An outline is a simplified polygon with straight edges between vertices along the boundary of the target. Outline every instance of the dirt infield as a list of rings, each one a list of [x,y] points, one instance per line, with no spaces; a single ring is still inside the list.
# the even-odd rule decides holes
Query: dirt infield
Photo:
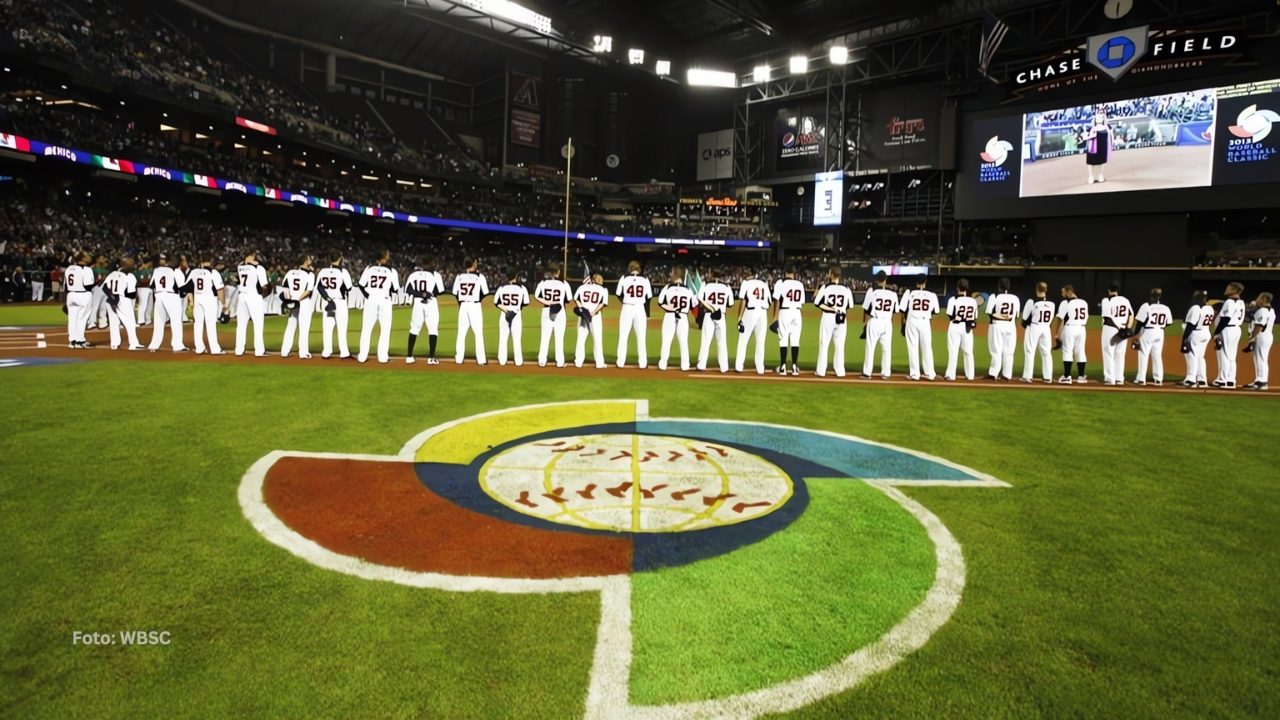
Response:
[[[1113,151],[1111,159],[1104,167],[1105,183],[1088,184],[1088,168],[1083,155],[1057,157],[1023,164],[1021,183],[1023,197],[1204,186],[1209,183],[1212,161],[1212,147],[1207,144],[1202,146],[1175,146]]]
[[[506,522],[460,507],[428,490],[419,480],[412,463],[297,457],[284,457],[269,469],[263,484],[263,499],[273,512],[293,530],[333,551],[382,565],[454,575],[530,578],[553,578],[606,575],[631,571],[632,545],[629,539],[540,529]]]
[[[527,361],[521,366],[500,366],[491,358],[487,365],[479,366],[470,360],[459,366],[450,358],[435,366],[405,364],[402,357],[394,357],[384,366],[371,359],[366,365],[384,370],[411,372],[444,373],[455,372],[593,377],[642,380],[682,380],[692,378],[708,380],[746,380],[756,382],[810,382],[851,385],[938,386],[968,388],[1033,390],[1050,388],[1038,379],[1033,385],[1017,381],[996,383],[984,379],[985,367],[976,367],[977,377],[974,381],[911,381],[900,373],[888,380],[878,378],[864,379],[859,376],[861,367],[849,364],[849,376],[816,378],[808,370],[798,377],[741,373],[659,371],[653,366],[643,370],[636,367],[597,369],[589,365],[579,368],[538,367],[536,363]],[[229,354],[219,356],[197,355],[191,352],[176,354],[166,349],[155,352],[112,351],[105,347],[106,331],[90,331],[87,337],[99,347],[85,350],[72,349],[65,346],[66,331],[59,328],[23,328],[24,332],[44,334],[48,341],[46,348],[7,349],[12,356],[63,357],[90,360],[126,360],[146,362],[243,363],[266,363],[300,366],[313,366],[325,364],[357,364],[354,360],[322,359],[318,356],[305,360],[294,356],[285,359],[274,353],[262,358]],[[1231,390],[1182,388],[1175,383],[1166,383],[1163,387],[1137,386],[1130,382],[1120,387],[1107,387],[1091,380],[1087,385],[1051,385],[1056,389],[1080,392],[1172,392],[1208,395],[1248,395],[1280,398],[1280,393]],[[1163,355],[1167,373],[1179,375],[1185,368],[1177,336],[1166,337]],[[1241,354],[1239,373],[1245,383],[1253,371],[1248,356]],[[1088,351],[1095,356],[1100,342],[1100,330],[1089,330]],[[934,345],[935,363],[940,371],[945,362],[945,348]],[[1211,347],[1207,354],[1209,379],[1216,375],[1216,361]],[[895,343],[895,358],[905,352],[900,341]],[[219,338],[227,347],[232,336],[224,331]],[[1132,374],[1135,361],[1131,352],[1126,371]],[[1089,361],[1092,369],[1100,368],[1100,358]],[[1061,365],[1056,363],[1052,376],[1060,375]],[[985,325],[974,331],[984,339]],[[935,323],[936,330],[944,327],[944,323]]]

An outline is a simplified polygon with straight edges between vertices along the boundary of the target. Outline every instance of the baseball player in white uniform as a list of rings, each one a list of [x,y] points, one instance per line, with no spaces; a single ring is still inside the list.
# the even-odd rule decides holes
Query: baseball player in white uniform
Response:
[[[65,289],[64,306],[67,315],[69,348],[90,348],[95,346],[86,340],[85,333],[88,325],[92,296],[91,289],[94,285],[94,276],[89,264],[93,259],[89,253],[80,253],[77,261],[66,268],[63,281]]]
[[[1078,384],[1087,384],[1086,367],[1086,329],[1089,313],[1088,303],[1076,295],[1072,285],[1064,285],[1061,291],[1062,299],[1059,305],[1056,319],[1055,346],[1060,348],[1063,366],[1063,374],[1057,382],[1064,384],[1072,384],[1072,362],[1076,364],[1077,376],[1074,382]]]
[[[573,297],[574,307],[573,312],[578,317],[574,366],[581,368],[585,360],[587,340],[589,336],[593,343],[593,354],[595,365],[599,370],[606,367],[603,346],[603,327],[602,312],[610,299],[600,274],[585,278]]]
[[[1237,356],[1240,338],[1247,308],[1240,296],[1244,289],[1242,284],[1236,282],[1228,283],[1225,293],[1226,298],[1219,306],[1217,314],[1217,323],[1214,334],[1218,371],[1217,379],[1213,383],[1214,387],[1234,389],[1236,385],[1237,365]]]
[[[191,270],[187,277],[187,283],[193,298],[193,345],[197,354],[207,353],[217,355],[225,354],[220,347],[217,335],[217,321],[223,298],[224,284],[221,274],[211,268],[212,262],[211,257],[203,256],[198,267]]]
[[[619,334],[616,359],[616,365],[620,368],[625,366],[629,338],[633,332],[636,338],[637,360],[638,367],[642,369],[647,368],[647,303],[653,296],[652,288],[649,280],[640,274],[641,267],[639,263],[633,260],[628,264],[628,274],[619,279],[615,290],[621,304],[619,320]]]
[[[698,371],[705,371],[712,342],[715,341],[720,372],[727,373],[729,366],[727,344],[725,312],[734,301],[734,294],[729,286],[719,281],[714,271],[707,271],[708,282],[698,291],[697,298],[702,309],[701,320],[701,345],[697,366]]]
[[[988,296],[986,310],[990,323],[988,331],[991,335],[991,361],[988,378],[995,381],[1012,380],[1013,362],[1017,341],[1017,331],[1015,320],[1019,316],[1020,300],[1009,291],[1011,281],[1007,278],[999,278],[997,292]]]
[[[916,282],[916,288],[905,292],[900,301],[899,309],[904,315],[904,334],[909,366],[908,377],[912,380],[918,380],[922,377],[930,381],[935,380],[936,374],[932,344],[932,317],[940,311],[940,304],[936,294],[927,289],[927,276],[921,275]]]
[[[680,366],[682,371],[688,371],[690,366],[688,339],[688,316],[698,304],[698,300],[685,284],[685,271],[683,267],[677,267],[672,271],[670,283],[659,293],[657,301],[659,306],[664,312],[660,358],[658,364],[659,370],[666,371],[673,340],[678,341],[680,356]]]
[[[774,309],[774,319],[770,329],[778,334],[780,361],[776,373],[784,376],[787,372],[789,350],[791,375],[799,376],[798,359],[802,328],[802,310],[806,297],[806,291],[803,283],[796,279],[796,272],[793,266],[788,266],[784,272],[784,278],[776,282],[773,289]]]
[[[343,267],[344,257],[340,252],[333,255],[329,266],[320,270],[316,278],[316,290],[319,297],[320,308],[324,313],[322,321],[322,358],[329,359],[333,350],[333,336],[336,329],[339,358],[345,359],[350,357],[348,338],[349,311],[348,298],[353,286],[352,279],[348,270]]]
[[[1149,301],[1142,304],[1135,315],[1134,334],[1138,337],[1134,344],[1137,350],[1137,369],[1135,379],[1136,384],[1145,385],[1146,381],[1148,361],[1151,365],[1152,384],[1160,387],[1163,383],[1163,353],[1165,330],[1173,321],[1172,310],[1162,302],[1162,288],[1152,288]]]
[[[845,350],[848,326],[847,321],[847,313],[854,305],[852,293],[842,281],[842,272],[840,266],[834,265],[828,270],[828,282],[815,293],[814,304],[822,313],[819,328],[819,342],[815,370],[816,377],[825,377],[828,364],[828,354],[833,343],[832,362],[834,374],[839,378],[845,377]]]
[[[468,258],[465,264],[466,270],[455,277],[452,292],[458,300],[458,327],[455,351],[455,363],[460,364],[464,363],[466,338],[469,332],[474,336],[475,357],[478,365],[484,366],[487,361],[484,342],[481,300],[490,293],[485,277],[478,272],[478,259]]]
[[[969,294],[969,281],[961,277],[957,283],[956,294],[948,299],[946,314],[949,320],[947,335],[948,361],[943,379],[955,381],[959,356],[963,353],[965,378],[971,381],[975,378],[975,367],[973,347],[973,330],[976,326],[978,314],[978,301]]]
[[[1128,299],[1118,294],[1119,287],[1116,283],[1108,287],[1108,295],[1099,303],[1102,321],[1102,336],[1101,343],[1104,385],[1122,385],[1124,381],[1127,349],[1128,345],[1124,340],[1129,337],[1133,314],[1132,305]]]
[[[756,276],[753,269],[749,277],[740,284],[739,291],[738,340],[735,358],[735,372],[744,372],[747,348],[750,342],[754,342],[756,372],[761,375],[765,373],[765,342],[768,320],[771,293],[767,284]]]
[[[421,266],[409,275],[404,284],[404,290],[413,299],[410,317],[410,324],[405,362],[410,365],[416,362],[414,352],[418,336],[423,326],[427,327],[429,350],[427,364],[432,365],[438,364],[436,352],[439,330],[439,309],[437,297],[445,292],[443,279],[430,260],[425,260]]]
[[[282,279],[283,292],[282,305],[287,317],[281,348],[281,357],[288,357],[292,349],[295,332],[298,336],[298,355],[302,360],[311,358],[309,341],[311,320],[315,312],[315,277],[310,256],[304,256],[298,267],[289,270]]]
[[[136,320],[134,310],[134,303],[137,296],[137,280],[133,273],[134,261],[129,257],[123,257],[117,269],[108,275],[103,284],[108,312],[108,324],[110,335],[110,347],[114,350],[119,349],[121,342],[120,330],[122,325],[128,342],[128,351],[142,350],[144,346],[139,342],[136,331]]]
[[[887,288],[887,275],[882,271],[875,275],[876,286],[866,293],[862,306],[864,313],[864,326],[863,333],[866,343],[862,375],[866,379],[871,379],[874,370],[876,347],[880,347],[881,376],[887,380],[891,375],[892,351],[892,320],[899,303],[898,295]]]
[[[1038,282],[1035,289],[1035,297],[1025,302],[1022,312],[1022,317],[1024,328],[1024,365],[1021,381],[1025,383],[1033,383],[1036,355],[1040,358],[1041,369],[1044,383],[1052,383],[1052,323],[1056,308],[1055,304],[1047,298],[1048,283]]]
[[[1186,387],[1208,387],[1205,356],[1207,347],[1212,335],[1212,330],[1214,325],[1215,309],[1207,303],[1207,292],[1200,290],[1193,293],[1192,304],[1184,318],[1182,343],[1181,348],[1186,365],[1186,373],[1182,385]]]
[[[366,298],[362,318],[361,337],[357,360],[362,363],[366,362],[369,355],[371,338],[374,324],[378,324],[379,332],[377,352],[378,363],[389,363],[389,350],[392,316],[392,295],[399,290],[400,283],[397,271],[389,266],[390,252],[383,250],[375,264],[365,268],[358,283]]]
[[[514,366],[520,367],[523,363],[522,330],[522,309],[531,303],[527,288],[520,282],[519,274],[513,271],[509,276],[507,284],[500,287],[494,292],[494,304],[500,312],[499,321],[499,344],[497,354],[499,366],[505,366],[508,357],[507,348],[509,339]]]
[[[153,352],[158,350],[164,339],[166,322],[169,326],[171,335],[170,344],[173,352],[187,352],[183,342],[182,317],[183,312],[179,289],[187,282],[179,270],[169,267],[165,254],[160,254],[157,258],[156,266],[152,276],[151,285],[154,293],[155,309],[153,333],[148,349]]]
[[[549,267],[546,276],[537,284],[533,297],[542,305],[538,365],[545,368],[549,358],[549,347],[554,337],[556,367],[565,367],[564,340],[567,313],[564,306],[574,297],[571,288],[561,277],[561,267],[553,262]]]
[[[237,269],[238,288],[237,299],[236,338],[235,355],[241,356],[245,353],[247,331],[251,323],[253,327],[255,356],[261,357],[267,355],[264,337],[264,319],[265,309],[264,296],[272,292],[266,271],[257,261],[256,253],[249,252],[244,261]]]
[[[1268,389],[1269,373],[1269,354],[1273,340],[1273,332],[1276,316],[1272,303],[1274,296],[1270,293],[1264,292],[1259,295],[1255,302],[1256,307],[1251,324],[1251,334],[1244,352],[1252,353],[1255,367],[1255,380],[1244,387],[1250,389],[1264,391]]]

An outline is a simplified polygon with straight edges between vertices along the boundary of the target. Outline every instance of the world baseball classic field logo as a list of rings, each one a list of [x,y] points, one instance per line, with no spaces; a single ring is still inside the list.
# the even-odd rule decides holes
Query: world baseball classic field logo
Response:
[[[238,496],[247,519],[269,541],[316,566],[366,579],[452,592],[599,594],[600,616],[581,708],[564,709],[564,714],[596,718],[750,717],[792,710],[856,686],[922,647],[959,605],[966,571],[959,544],[935,515],[899,490],[901,486],[1008,487],[996,478],[924,453],[833,433],[773,424],[706,419],[650,417],[646,400],[605,400],[518,407],[455,420],[423,432],[392,456],[275,451],[258,460],[243,477]]]

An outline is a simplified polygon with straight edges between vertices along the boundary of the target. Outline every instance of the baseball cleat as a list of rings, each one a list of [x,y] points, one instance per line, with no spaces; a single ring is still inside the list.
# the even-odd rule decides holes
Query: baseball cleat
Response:
[[[309,354],[301,354],[300,353],[299,358],[304,360],[311,359],[313,355]]]
[[[1195,387],[1200,388],[1207,388],[1208,386],[1207,382],[1203,381],[1198,381],[1195,386]]]
[[[667,369],[666,365],[662,364],[657,365],[659,371],[664,371],[664,373]]]
[[[1264,391],[1268,390],[1268,385],[1265,383],[1255,383],[1253,389],[1260,391]]]
[[[1087,384],[1088,381],[1086,377],[1080,376],[1075,379],[1075,384]]]
[[[1028,378],[1020,378],[1020,382],[1027,384],[1032,384],[1032,379]]]
[[[826,376],[826,375],[825,371],[815,371],[813,376],[817,377],[822,378]]]
[[[1197,385],[1195,382],[1185,380],[1178,384],[1183,387],[1189,388],[1193,388]]]
[[[1135,386],[1144,386],[1146,385],[1146,381],[1134,381]],[[1118,385],[1121,383],[1116,383],[1114,384]]]
[[[864,373],[860,373],[859,377],[864,380],[871,380],[872,376],[868,374]]]
[[[216,350],[214,351],[210,351],[209,354],[214,355],[223,355],[227,354],[226,351],[220,350]]]
[[[321,353],[321,358],[326,360],[330,358],[332,354],[328,353]]]
[[[432,357],[433,358],[428,358],[427,363],[429,365],[438,365],[440,361],[436,358]]]
[[[1217,380],[1213,381],[1212,386],[1216,388],[1221,388],[1225,387],[1225,383],[1221,381]]]
[[[141,345],[132,345],[127,348],[128,351],[139,351],[145,349],[145,346]]]
[[[800,371],[797,365],[793,364],[791,368],[791,376],[800,376]]]
[[[781,365],[776,368],[776,374],[781,375],[787,375],[787,368],[783,365]]]
[[[173,350],[172,352],[177,353],[185,353],[190,351],[187,348],[183,347],[182,348],[178,348]]]
[[[1228,382],[1223,386],[1227,389],[1236,389],[1236,384],[1233,382]]]
[[[1072,378],[1068,376],[1062,376],[1056,381],[1060,384],[1072,384],[1073,382]]]
[[[1163,382],[1161,381],[1154,381],[1150,384],[1155,387],[1161,387],[1163,386]]]
[[[405,363],[408,364],[415,364],[416,362],[416,358],[412,356],[409,356],[405,358]]]

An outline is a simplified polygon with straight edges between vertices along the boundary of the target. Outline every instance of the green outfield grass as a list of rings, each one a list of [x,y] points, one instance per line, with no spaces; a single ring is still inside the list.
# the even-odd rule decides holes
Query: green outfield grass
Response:
[[[264,540],[243,516],[235,494],[246,468],[271,449],[391,454],[426,427],[478,412],[559,400],[643,396],[655,415],[761,420],[848,433],[935,454],[1009,481],[1010,489],[915,488],[905,492],[937,514],[963,546],[969,578],[958,610],[925,647],[864,685],[795,713],[812,718],[1280,717],[1280,583],[1280,485],[1274,481],[1277,407],[1270,398],[1068,391],[1002,392],[931,387],[699,382],[666,374],[644,384],[607,377],[379,372],[352,365],[134,363],[121,360],[0,370],[5,412],[0,417],[0,577],[0,716],[18,718],[117,717],[359,717],[434,718],[577,717],[582,711],[601,604],[592,593],[539,596],[440,592],[357,579],[313,566]],[[822,659],[832,639],[788,629],[805,616],[805,599],[780,586],[765,594],[738,584],[707,596],[727,609],[780,604],[776,623],[721,641],[706,603],[688,608],[688,646],[646,636],[653,623],[637,617],[637,681],[666,661],[719,690],[762,681],[789,668],[760,661],[792,639]],[[767,563],[804,562],[834,583],[843,581],[823,557],[861,558],[870,572],[897,577],[899,595],[869,596],[850,616],[873,618],[919,593],[921,559],[905,551],[898,564],[845,543],[820,552],[786,545],[781,536],[741,549]],[[72,633],[134,629],[171,631],[173,644],[161,647],[73,646]],[[700,659],[753,647],[761,656],[739,678],[698,668]],[[643,581],[717,588],[715,560]],[[697,692],[653,681],[633,689],[639,700]],[[815,514],[787,542],[803,542],[808,531],[842,518]],[[877,508],[869,499],[850,527],[878,527]],[[815,493],[843,492],[818,482]]]
[[[55,307],[0,307],[0,326],[43,325],[65,325],[65,316]],[[441,303],[440,339],[437,353],[441,359],[453,358],[457,334],[457,309],[450,298]],[[863,329],[859,310],[850,314],[846,343],[846,368],[853,376],[861,372],[866,342],[857,338]],[[799,363],[804,370],[812,370],[816,361],[820,312],[810,309],[805,312]],[[540,322],[538,312],[528,308],[523,315],[522,343],[525,362],[536,362],[540,339]],[[393,312],[391,354],[400,358],[406,354],[409,314],[408,307],[396,307]],[[612,306],[605,311],[604,351],[607,363],[615,362],[618,338],[617,308]],[[485,305],[484,330],[488,360],[496,362],[499,316],[497,310]],[[936,321],[933,345],[936,370],[940,376],[945,369],[947,357],[945,324]],[[651,364],[657,364],[661,348],[660,312],[655,311],[647,337],[647,351]],[[269,316],[266,325],[266,342],[269,350],[276,351],[280,348],[286,320],[279,316]],[[984,377],[991,363],[985,335],[977,335],[974,342],[975,372],[978,377]],[[904,374],[907,370],[905,342],[900,334],[895,334],[893,370]],[[353,354],[358,351],[362,313],[353,309],[350,314],[349,343]],[[565,337],[566,361],[572,364],[576,347],[576,318],[570,314]],[[778,363],[777,335],[766,333],[765,366],[771,373]],[[736,309],[728,314],[728,347],[731,368],[736,358],[737,346]],[[1097,379],[1102,377],[1100,352],[1095,339],[1090,342],[1088,376]],[[219,327],[223,349],[234,349],[234,322]],[[690,364],[695,364],[700,348],[700,331],[690,327]],[[318,356],[321,346],[320,320],[318,315],[311,329],[311,351]],[[1181,380],[1184,365],[1166,363],[1166,381]],[[1020,377],[1024,361],[1019,329],[1019,346],[1015,353],[1015,377]],[[415,356],[424,357],[427,351],[425,329],[415,348]],[[1167,329],[1168,342],[1178,342],[1181,335],[1180,324]],[[144,345],[150,340],[152,327],[140,328],[139,336]],[[628,363],[635,365],[635,348],[633,337],[628,350]],[[1061,375],[1059,353],[1054,352],[1054,376]],[[1128,374],[1133,375],[1136,353],[1129,352]],[[671,365],[678,368],[678,347],[673,343]],[[184,325],[187,347],[191,347],[191,324]],[[751,371],[755,351],[749,348],[746,368]],[[714,344],[707,367],[716,368]],[[592,364],[591,344],[588,340],[586,365]],[[469,339],[466,352],[468,358],[474,358],[474,349]],[[1100,319],[1090,319],[1090,328],[1100,328]],[[960,360],[957,373],[963,376],[963,364]],[[1242,371],[1247,376],[1252,368]]]

